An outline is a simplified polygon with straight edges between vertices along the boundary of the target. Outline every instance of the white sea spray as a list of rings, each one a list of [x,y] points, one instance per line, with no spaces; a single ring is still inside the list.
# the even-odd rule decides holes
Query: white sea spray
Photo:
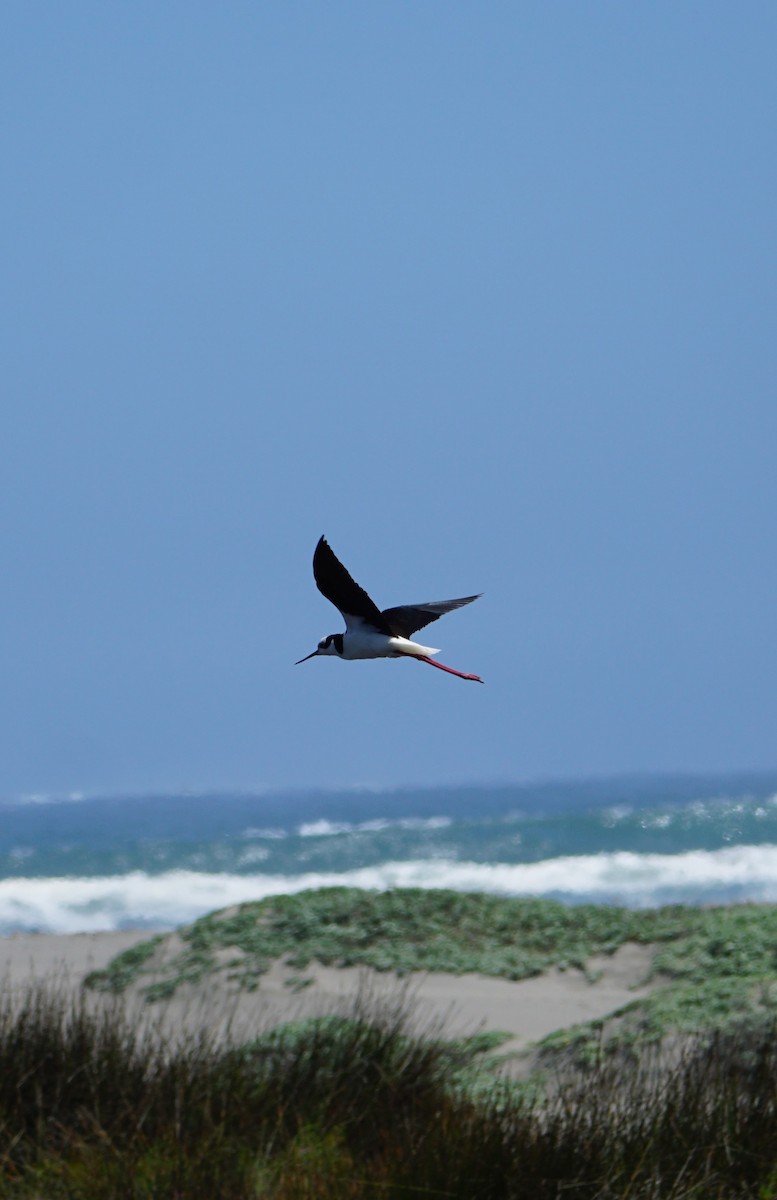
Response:
[[[132,927],[171,928],[216,909],[277,894],[289,894],[312,888],[343,886],[382,890],[398,887],[446,888],[511,896],[551,896],[573,903],[592,901],[642,907],[671,902],[701,903],[730,899],[777,903],[777,846],[771,845],[727,847],[716,851],[694,850],[675,855],[634,853],[627,851],[563,857],[522,864],[459,862],[436,858],[388,862],[341,872],[311,872],[289,875],[172,871],[155,874],[139,871],[99,878],[17,878],[0,880],[0,931],[35,930],[63,933],[108,930]]]

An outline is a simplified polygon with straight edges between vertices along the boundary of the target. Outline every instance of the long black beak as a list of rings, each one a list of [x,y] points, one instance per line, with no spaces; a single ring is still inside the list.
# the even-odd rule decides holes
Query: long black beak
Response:
[[[294,665],[298,665],[303,662],[317,655],[319,650],[316,650],[302,659],[297,661]]]

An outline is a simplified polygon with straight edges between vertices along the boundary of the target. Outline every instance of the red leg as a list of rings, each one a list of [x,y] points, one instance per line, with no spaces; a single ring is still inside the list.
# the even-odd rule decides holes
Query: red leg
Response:
[[[477,675],[473,674],[463,673],[441,663],[427,656],[412,655],[418,660],[439,669],[457,676],[463,679],[480,682],[485,682]]]

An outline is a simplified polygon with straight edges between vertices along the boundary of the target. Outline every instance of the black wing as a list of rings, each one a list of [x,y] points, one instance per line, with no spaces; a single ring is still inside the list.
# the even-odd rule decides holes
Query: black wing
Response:
[[[370,624],[381,632],[390,634],[391,631],[383,615],[369,596],[353,579],[337,558],[323,535],[317,545],[313,560],[313,571],[318,590],[342,613],[347,625],[353,623],[348,618],[354,618]]]
[[[382,616],[394,635],[409,638],[415,632],[449,612],[474,601],[482,594],[446,601],[428,602],[412,605],[394,607],[383,611]]]

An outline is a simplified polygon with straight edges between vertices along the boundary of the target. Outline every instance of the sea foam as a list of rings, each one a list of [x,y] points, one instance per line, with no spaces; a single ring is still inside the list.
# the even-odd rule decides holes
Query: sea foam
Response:
[[[627,851],[558,857],[528,864],[478,863],[435,858],[388,862],[341,872],[310,872],[291,875],[218,873],[183,870],[151,874],[140,870],[108,877],[74,878],[14,878],[0,881],[0,934],[25,930],[63,933],[111,930],[134,927],[169,929],[216,909],[277,894],[336,885],[383,890],[395,887],[431,887],[515,896],[553,897],[571,903],[594,902],[643,907],[668,903],[777,902],[777,845],[732,846],[714,851],[694,850],[678,854],[639,854]]]

